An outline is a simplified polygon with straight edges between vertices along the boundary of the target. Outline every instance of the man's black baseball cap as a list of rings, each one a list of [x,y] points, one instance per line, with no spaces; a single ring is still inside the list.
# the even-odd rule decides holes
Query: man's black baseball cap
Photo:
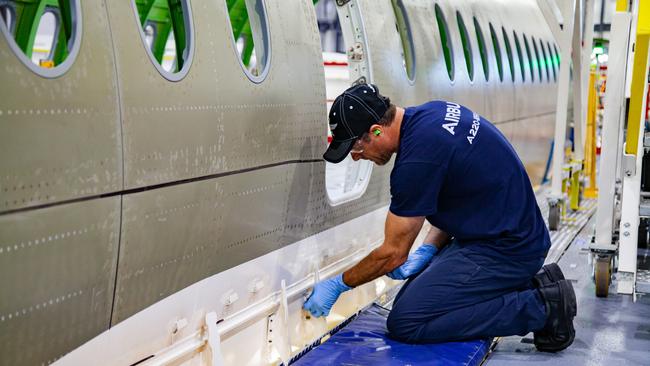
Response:
[[[329,113],[329,120],[330,130],[332,131],[333,139],[323,157],[327,161],[333,163],[338,163],[345,159],[351,150],[357,139],[361,138],[369,130],[372,125],[377,123],[383,116],[389,108],[390,104],[390,99],[380,95],[378,87],[372,84],[359,84],[349,88],[336,98]]]

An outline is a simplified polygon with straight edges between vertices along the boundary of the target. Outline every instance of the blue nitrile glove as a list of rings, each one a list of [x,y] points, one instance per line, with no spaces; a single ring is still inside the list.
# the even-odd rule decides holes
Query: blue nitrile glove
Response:
[[[303,308],[311,313],[314,317],[326,316],[329,314],[330,310],[340,295],[342,293],[351,289],[351,288],[343,282],[342,274],[339,274],[338,276],[316,283],[310,296],[304,304]]]
[[[400,266],[385,275],[395,280],[403,280],[422,271],[426,265],[428,265],[433,257],[437,252],[437,247],[432,244],[423,244],[408,256],[407,260]]]

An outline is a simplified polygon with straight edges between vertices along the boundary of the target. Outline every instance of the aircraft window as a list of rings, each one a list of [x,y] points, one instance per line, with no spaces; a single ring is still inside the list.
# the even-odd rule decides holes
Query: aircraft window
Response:
[[[403,65],[410,81],[414,81],[415,77],[415,54],[414,47],[410,25],[407,13],[402,0],[392,0],[392,4],[396,20],[396,27],[399,34],[402,45],[402,53]]]
[[[250,80],[257,83],[261,82],[265,77],[268,71],[270,50],[270,41],[268,23],[265,7],[263,0],[250,0],[244,1],[226,0],[227,9],[237,52],[242,66]]]
[[[153,44],[153,40],[154,40],[156,36],[156,32],[155,23],[149,22],[148,23],[145,27],[144,31],[145,35],[145,43],[146,41],[148,47],[153,50],[152,48]]]
[[[192,20],[188,0],[169,1],[163,0],[134,0],[134,4],[137,11],[138,21],[141,27],[140,32],[143,42],[153,63],[162,76],[171,81],[181,80],[187,73],[193,56]]]
[[[485,41],[480,25],[475,16],[473,19],[475,27],[476,34],[483,68],[485,79],[487,82],[489,79],[489,67],[487,57],[487,52],[486,48]]]
[[[450,80],[454,81],[454,72],[453,49],[450,37],[449,36],[448,26],[443,13],[438,4],[436,4],[435,7],[436,18],[441,40],[441,43],[445,60],[445,62]]]
[[[491,23],[489,23],[489,27],[492,41],[496,59],[499,77],[500,81],[503,81],[503,71],[502,56],[499,42],[495,31]]]
[[[534,68],[538,70],[538,75],[540,82],[543,82],[543,76],[541,63],[541,59],[540,59],[538,50],[534,37],[531,37],[531,41],[535,57],[533,60]]]
[[[548,55],[547,62],[548,65],[552,70],[554,78],[554,81],[557,81],[557,71],[554,65],[553,61],[553,57],[552,50],[550,45],[551,44],[547,42]]]
[[[57,40],[57,35],[60,30],[58,23],[58,18],[54,10],[45,8],[46,10],[41,17],[38,26],[32,53],[32,62],[37,65],[44,67],[53,67],[53,51],[55,48]]]
[[[456,13],[457,17],[457,21],[461,38],[466,64],[467,69],[470,80],[473,80],[474,75],[473,64],[473,57],[469,35],[461,15],[458,11]]]
[[[534,82],[535,78],[534,77],[534,70],[533,66],[534,60],[532,59],[528,41],[526,36],[527,35],[523,34],[524,46],[525,46],[528,62],[528,68],[531,79],[531,82]]]
[[[353,78],[348,62],[347,49],[346,45],[352,46],[356,43],[356,39],[346,39],[342,30],[335,0],[320,0],[315,4],[318,27],[320,31],[326,88],[327,110],[328,115],[334,99],[352,84]],[[349,154],[343,161],[337,164],[325,162],[325,183],[328,200],[331,205],[338,205],[359,198],[365,191],[371,176],[373,166],[372,162],[364,160],[354,161]],[[325,125],[329,142],[331,138],[331,132],[325,116],[324,127]],[[355,34],[356,30],[354,27],[351,34],[354,38],[360,34]],[[346,22],[345,26],[354,26]]]
[[[81,34],[81,17],[79,0],[64,0],[35,3],[28,1],[15,1],[3,1],[0,5],[0,30],[8,41],[10,47],[20,60],[31,70],[41,76],[50,78],[57,77],[65,73],[70,67],[79,51]]]
[[[0,16],[4,22],[10,34],[14,34],[15,16],[15,11],[13,7],[8,3],[0,4]]]
[[[517,34],[513,30],[513,35],[517,52],[518,57],[520,66],[520,71],[522,79],[522,81],[525,81],[525,72],[523,56],[521,47]]]
[[[513,81],[514,83],[515,77],[515,68],[512,49],[509,40],[507,33],[503,27],[502,28],[502,34],[504,39],[504,43],[506,48],[506,52],[509,63],[510,74]]]
[[[550,81],[550,77],[549,66],[547,62],[547,57],[544,45],[541,39],[539,39],[539,44],[542,56],[541,59],[541,64],[543,67],[545,71],[547,77],[546,79],[549,83]]]

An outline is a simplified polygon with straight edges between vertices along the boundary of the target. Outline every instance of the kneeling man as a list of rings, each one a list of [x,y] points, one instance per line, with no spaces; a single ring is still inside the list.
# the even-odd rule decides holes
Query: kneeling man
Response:
[[[390,179],[391,201],[385,224],[385,238],[383,244],[342,275],[318,283],[303,307],[316,316],[327,315],[341,293],[383,275],[407,281],[395,299],[387,323],[390,337],[409,343],[432,343],[500,336],[523,335],[533,331],[535,346],[542,351],[557,352],[569,346],[574,338],[573,318],[576,314],[576,301],[572,286],[555,264],[542,267],[550,245],[550,239],[526,172],[514,149],[496,127],[484,118],[459,104],[443,101],[434,101],[408,108],[396,107],[372,85],[362,84],[350,88],[336,98],[329,115],[334,139],[324,155],[325,160],[339,164],[349,153],[354,160],[365,159],[383,166],[396,154]],[[432,225],[423,245],[408,255],[425,219]]]

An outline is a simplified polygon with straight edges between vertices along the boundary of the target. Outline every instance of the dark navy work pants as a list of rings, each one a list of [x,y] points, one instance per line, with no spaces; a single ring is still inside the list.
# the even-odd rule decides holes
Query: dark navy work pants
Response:
[[[538,292],[532,286],[532,278],[545,262],[543,257],[522,260],[476,245],[463,245],[453,242],[434,257],[428,267],[415,277],[408,280],[398,294],[394,302],[387,323],[390,336],[398,340],[411,343],[433,343],[499,336],[522,335],[541,329],[546,321],[545,306]]]

